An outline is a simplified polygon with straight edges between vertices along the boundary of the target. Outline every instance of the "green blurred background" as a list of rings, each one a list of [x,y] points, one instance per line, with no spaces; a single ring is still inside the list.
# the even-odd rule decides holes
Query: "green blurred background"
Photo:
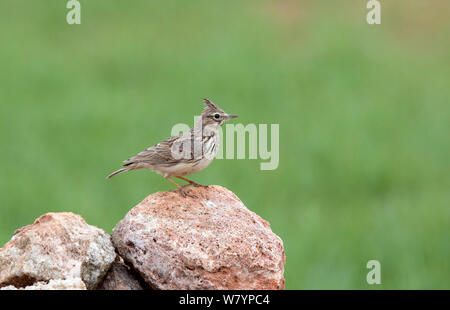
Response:
[[[109,232],[127,211],[150,193],[173,189],[172,185],[155,173],[139,170],[105,181],[105,176],[120,166],[123,160],[169,136],[175,123],[191,123],[203,108],[201,97],[209,97],[228,112],[239,114],[242,124],[280,124],[280,162],[277,170],[260,171],[260,160],[217,160],[207,169],[192,178],[199,183],[222,185],[235,192],[248,207],[270,222],[273,231],[283,239],[287,257],[285,275],[287,289],[450,289],[450,210],[449,143],[450,105],[450,1],[382,1],[382,25],[367,25],[366,1],[173,1],[81,1],[82,25],[66,24],[66,1],[0,0],[0,7],[0,222],[0,244],[7,243],[16,228],[32,223],[42,213],[68,211],[82,215],[88,222]],[[366,282],[366,263],[372,259],[380,260],[382,270],[382,286],[369,286]]]

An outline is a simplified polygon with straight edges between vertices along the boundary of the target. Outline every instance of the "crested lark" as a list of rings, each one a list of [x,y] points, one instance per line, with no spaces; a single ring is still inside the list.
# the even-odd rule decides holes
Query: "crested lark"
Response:
[[[184,197],[188,196],[195,197],[184,190],[184,186],[179,185],[170,178],[177,177],[190,183],[186,185],[203,186],[191,180],[184,178],[183,176],[196,173],[204,169],[211,163],[217,152],[219,145],[219,135],[218,130],[223,123],[238,116],[226,113],[215,104],[208,99],[204,99],[205,107],[198,122],[187,132],[170,138],[145,150],[130,158],[124,161],[124,167],[110,174],[107,178],[111,178],[113,176],[126,171],[145,168],[155,171],[163,176],[175,185]]]

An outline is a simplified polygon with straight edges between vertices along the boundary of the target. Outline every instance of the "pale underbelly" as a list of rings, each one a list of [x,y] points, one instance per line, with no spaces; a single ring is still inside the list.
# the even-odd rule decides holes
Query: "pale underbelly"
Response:
[[[172,166],[162,167],[154,167],[148,168],[166,177],[175,176],[182,176],[187,175],[194,174],[203,170],[210,164],[212,160],[206,159],[202,159],[195,163],[178,163]]]

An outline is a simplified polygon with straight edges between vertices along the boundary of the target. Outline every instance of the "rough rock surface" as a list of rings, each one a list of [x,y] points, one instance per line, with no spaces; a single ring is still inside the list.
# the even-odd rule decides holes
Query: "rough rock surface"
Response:
[[[107,271],[114,260],[116,255],[108,234],[96,227],[88,225],[81,216],[70,213],[47,213],[38,218],[34,223],[17,230],[12,238],[0,251],[0,287],[11,285],[18,288],[30,286],[37,282],[46,282],[59,279],[81,279],[89,290],[95,288]]]
[[[285,257],[282,240],[271,231],[269,223],[246,208],[243,204],[231,191],[219,186],[211,186],[207,188],[197,187],[189,189],[190,193],[195,194],[197,198],[184,198],[177,192],[161,192],[150,195],[128,213],[125,218],[118,223],[113,231],[112,237],[113,243],[121,256],[134,267],[153,289],[284,289],[284,269]]]
[[[102,283],[97,289],[100,290],[144,290],[140,283],[137,277],[123,261],[123,260],[119,255],[115,261],[110,268]]]
[[[86,290],[86,287],[83,281],[79,278],[72,278],[74,279],[56,280],[50,280],[48,283],[44,282],[37,282],[30,286],[27,286],[23,288],[17,288],[11,285],[6,287],[0,288],[0,290]]]

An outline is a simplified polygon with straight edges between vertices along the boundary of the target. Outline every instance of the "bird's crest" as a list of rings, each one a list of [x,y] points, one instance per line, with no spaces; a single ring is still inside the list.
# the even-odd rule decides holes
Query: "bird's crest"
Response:
[[[205,108],[203,112],[210,113],[215,111],[219,112],[223,112],[223,110],[221,109],[214,103],[208,99],[204,98],[203,100],[205,104]]]

